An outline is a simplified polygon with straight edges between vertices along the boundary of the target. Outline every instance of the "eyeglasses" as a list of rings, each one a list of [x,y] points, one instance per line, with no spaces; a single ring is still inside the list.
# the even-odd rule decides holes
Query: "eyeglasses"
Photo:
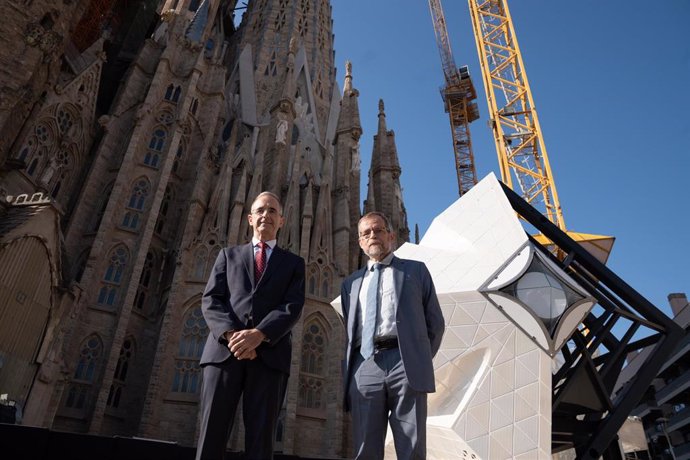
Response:
[[[371,238],[375,235],[378,237],[387,232],[388,231],[384,228],[372,228],[360,233],[359,236],[360,239],[365,239],[367,240]]]
[[[259,216],[266,214],[273,216],[279,214],[279,212],[276,208],[270,207],[262,207],[251,210],[251,214]]]

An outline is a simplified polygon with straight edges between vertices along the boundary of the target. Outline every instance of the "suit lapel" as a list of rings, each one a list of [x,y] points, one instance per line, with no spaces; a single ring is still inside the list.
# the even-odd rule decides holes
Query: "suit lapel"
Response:
[[[250,242],[242,247],[242,258],[247,274],[253,286],[255,282],[254,277],[254,255],[253,244]]]
[[[392,260],[390,265],[393,270],[394,286],[395,291],[396,299],[398,299],[398,306],[400,306],[401,301],[402,297],[401,294],[403,289],[403,285],[405,280],[405,272],[404,261],[394,256]],[[396,312],[396,316],[400,309],[399,307]]]
[[[349,302],[348,326],[348,330],[351,338],[354,338],[356,330],[357,319],[360,314],[358,307],[360,291],[364,275],[366,271],[364,267],[357,272],[357,276],[354,278],[351,286]]]

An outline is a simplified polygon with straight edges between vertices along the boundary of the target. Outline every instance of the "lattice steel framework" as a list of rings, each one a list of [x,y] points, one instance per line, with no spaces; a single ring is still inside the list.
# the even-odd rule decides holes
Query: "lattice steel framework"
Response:
[[[454,151],[459,194],[461,196],[477,183],[476,171],[469,127],[469,123],[478,118],[478,109],[475,102],[476,92],[466,66],[458,69],[453,58],[447,31],[445,19],[440,0],[428,0],[438,48],[441,58],[446,85],[440,90],[444,102],[445,110],[449,115]]]
[[[560,357],[553,362],[558,366],[553,374],[552,413],[552,453],[574,447],[578,459],[622,459],[616,435],[632,411],[642,400],[659,371],[685,334],[684,330],[553,223],[543,218],[542,214],[504,184],[503,189],[511,205],[518,215],[548,238],[565,257],[557,259],[534,239],[535,246],[565,271],[598,302],[561,350]],[[638,358],[645,360],[628,382],[618,382],[619,376],[629,354],[644,351]]]
[[[507,185],[515,190],[519,190],[524,199],[537,208],[561,229],[565,231],[565,224],[535,107],[506,0],[468,0],[474,33],[490,112],[491,122],[502,178]]]

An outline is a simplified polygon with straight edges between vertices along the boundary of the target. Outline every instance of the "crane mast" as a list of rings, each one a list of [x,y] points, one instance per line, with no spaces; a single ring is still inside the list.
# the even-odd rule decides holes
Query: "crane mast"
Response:
[[[469,6],[490,114],[491,124],[503,181],[511,188],[520,192],[524,199],[542,212],[552,222],[565,231],[565,224],[538,118],[507,3],[503,0],[468,0]]]
[[[441,58],[446,85],[441,90],[441,95],[444,102],[445,111],[449,114],[454,151],[459,194],[461,196],[477,183],[476,171],[469,127],[469,123],[475,120],[479,117],[476,100],[476,92],[466,65],[457,69],[452,53],[448,36],[445,19],[441,5],[440,0],[428,0],[438,48]]]

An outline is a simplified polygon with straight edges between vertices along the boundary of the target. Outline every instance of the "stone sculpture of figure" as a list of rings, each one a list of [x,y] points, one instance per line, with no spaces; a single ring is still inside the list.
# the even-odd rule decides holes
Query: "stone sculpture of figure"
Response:
[[[288,125],[287,121],[282,119],[278,121],[276,129],[276,134],[275,143],[286,144],[286,139],[287,135]]]
[[[307,108],[307,103],[302,101],[302,97],[298,96],[295,101],[295,107],[297,118],[304,119],[306,119]]]
[[[359,143],[358,145],[358,143],[353,147],[351,149],[351,166],[350,170],[353,171],[359,169],[360,163]]]

